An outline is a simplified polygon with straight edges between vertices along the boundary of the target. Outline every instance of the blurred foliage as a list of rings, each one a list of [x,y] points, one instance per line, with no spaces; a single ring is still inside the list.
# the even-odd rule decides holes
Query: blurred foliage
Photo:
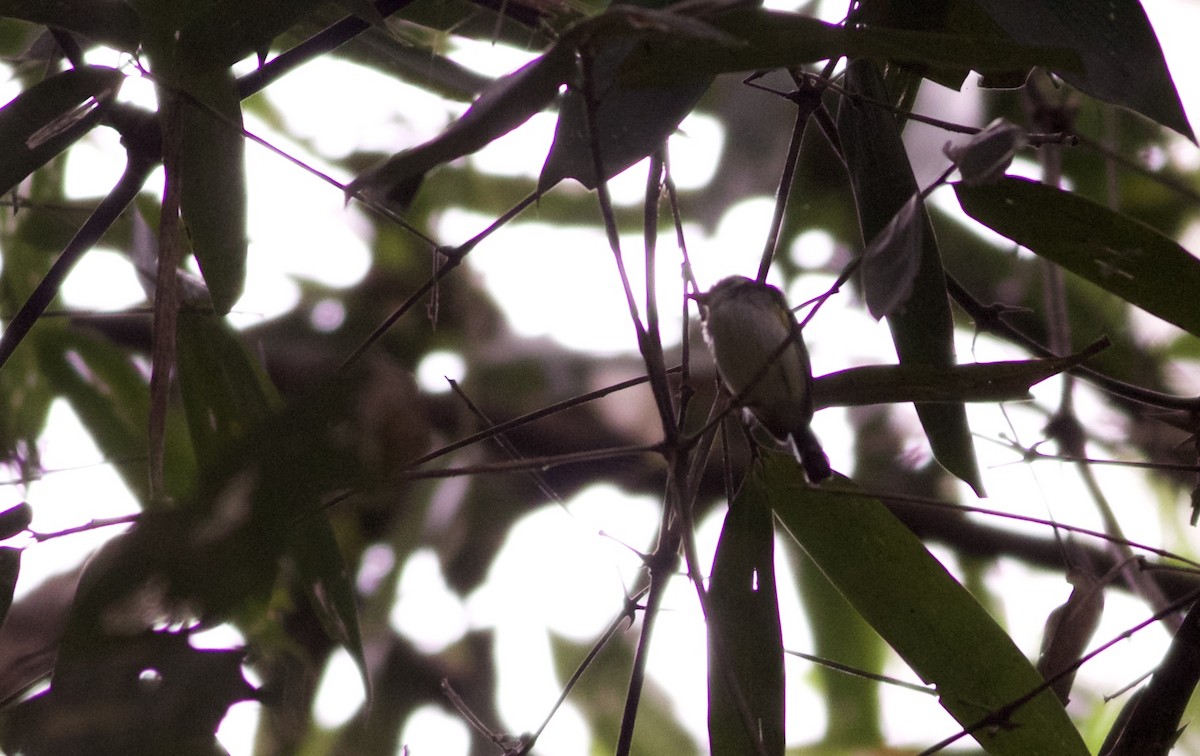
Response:
[[[231,704],[252,699],[263,706],[255,747],[262,754],[397,754],[408,717],[431,703],[472,721],[471,753],[530,753],[541,730],[502,732],[493,631],[474,628],[439,652],[422,649],[391,626],[399,577],[412,554],[433,552],[450,590],[463,598],[483,584],[515,522],[599,482],[658,497],[661,527],[627,596],[593,596],[618,615],[593,646],[551,637],[558,677],[601,753],[784,753],[790,724],[813,716],[784,700],[784,658],[795,642],[780,620],[776,567],[793,570],[818,655],[830,663],[812,674],[831,708],[816,754],[886,750],[878,677],[891,647],[964,729],[950,736],[999,754],[1160,753],[1170,749],[1199,675],[1193,652],[1199,582],[1165,546],[1133,549],[1084,462],[1079,462],[1109,539],[1027,535],[962,515],[956,480],[984,493],[965,403],[1009,401],[1052,373],[1070,372],[1037,446],[1012,445],[1015,459],[1108,452],[1161,465],[1145,474],[1176,506],[1196,484],[1198,401],[1177,375],[1197,360],[1200,261],[1180,243],[1199,220],[1194,136],[1155,36],[1138,0],[1082,5],[1063,0],[860,0],[839,24],[751,3],[559,2],[552,0],[209,0],[183,4],[154,0],[0,0],[0,48],[19,94],[0,111],[0,177],[11,211],[0,218],[0,459],[25,480],[42,474],[38,448],[52,401],[67,401],[142,510],[79,571],[54,578],[12,603],[23,550],[71,533],[28,533],[37,499],[0,514],[0,743],[6,753],[221,754],[214,732]],[[816,380],[817,406],[850,406],[857,465],[821,487],[738,426],[715,387],[715,371],[698,343],[665,351],[652,298],[639,290],[628,357],[603,358],[517,337],[465,262],[493,229],[452,247],[431,232],[450,209],[509,223],[535,204],[539,222],[600,233],[644,227],[646,259],[682,226],[711,230],[738,200],[774,194],[777,207],[759,277],[772,265],[787,281],[808,272],[785,252],[802,233],[824,231],[836,252],[820,270],[861,291],[863,310],[887,319],[900,366],[845,370]],[[293,312],[238,332],[225,318],[245,289],[248,251],[244,111],[286,133],[288,107],[269,96],[278,78],[320,58],[345,60],[469,108],[440,134],[392,153],[321,156],[356,178],[341,189],[370,213],[371,267],[346,290],[305,281]],[[1157,672],[1117,718],[1055,663],[1035,667],[989,610],[1024,590],[990,595],[977,575],[1003,557],[1102,591],[1132,591],[1177,637]],[[668,702],[670,683],[646,678],[648,644],[667,589],[684,572],[708,617],[708,744],[694,743]],[[64,311],[58,290],[71,268],[99,242],[127,256],[146,287],[146,303],[125,313]],[[545,110],[558,115],[554,142],[536,180],[488,175],[462,160]],[[725,132],[714,181],[682,192],[667,180],[661,148],[691,111],[714,117]],[[81,201],[64,197],[64,159],[98,128],[118,132],[127,165],[108,195]],[[313,723],[316,683],[339,647],[358,665],[370,702],[336,731]],[[963,171],[953,193],[968,217],[1011,241],[1001,248],[925,200],[954,175],[951,156],[914,166],[913,123],[950,132]],[[954,99],[971,75],[982,74],[977,123],[952,124],[911,111],[926,81]],[[455,42],[468,39],[523,49],[532,62],[495,80],[454,61]],[[1123,439],[1102,438],[1073,402],[1078,381],[1093,383],[1124,422]],[[460,355],[468,377],[446,394],[420,388],[412,371],[436,350]],[[953,338],[973,329],[1018,347],[1027,359],[965,366]],[[645,206],[612,208],[606,180],[650,156]],[[891,405],[912,403],[935,463],[913,470]],[[729,506],[713,565],[697,563],[695,523]],[[192,634],[226,623],[240,631],[244,647],[200,650]],[[129,76],[153,81],[160,109],[151,112],[117,97]],[[1167,342],[1139,338],[1133,307],[1178,327]],[[925,547],[936,542],[964,564],[974,596]],[[1042,182],[1003,175],[1016,156],[1037,161]],[[314,326],[313,310],[333,302],[345,315],[332,329]],[[125,54],[121,69],[86,64],[96,46]],[[1062,627],[1055,632],[1082,649],[1094,626]],[[345,67],[343,89],[374,98]],[[145,183],[164,166],[161,197]],[[545,287],[588,287],[589,280],[560,280]],[[780,535],[796,550],[775,559]],[[533,585],[537,602],[561,601]]]

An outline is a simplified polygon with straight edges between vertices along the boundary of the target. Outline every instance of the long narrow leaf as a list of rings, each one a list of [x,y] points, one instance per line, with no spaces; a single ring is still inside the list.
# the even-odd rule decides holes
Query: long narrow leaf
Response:
[[[1081,353],[1064,358],[937,366],[917,364],[899,365],[874,365],[847,369],[816,378],[814,382],[814,403],[817,408],[904,402],[946,402],[950,403],[1010,401],[1030,398],[1028,392],[1033,385],[1073,367],[1105,347],[1108,341],[1101,341]]]
[[[1082,71],[1059,71],[1067,82],[1100,99],[1130,108],[1190,138],[1195,139],[1157,39],[1139,0],[1110,0],[1106,2],[1080,2],[1076,0],[976,0],[1015,41],[1027,44],[1070,48],[1077,52],[1083,63]]]
[[[328,518],[324,512],[316,512],[304,518],[296,527],[293,549],[304,588],[328,636],[346,649],[358,665],[369,701],[371,687],[359,623],[353,581]]]
[[[711,752],[717,756],[757,753],[754,743],[759,739],[766,754],[784,753],[784,692],[783,649],[774,571],[773,521],[763,482],[752,477],[743,486],[729,508],[719,541],[710,578],[708,627],[709,649],[709,729]],[[753,730],[748,733],[744,714],[753,721]]]
[[[960,183],[954,185],[961,206],[971,217],[1021,245],[1131,303],[1195,335],[1200,335],[1200,309],[1196,305],[1195,292],[1200,291],[1200,261],[1175,241],[1139,221],[1073,193],[1029,180],[1009,177],[992,184],[971,186]]]
[[[247,434],[265,422],[278,402],[264,369],[241,343],[231,328],[215,316],[194,312],[181,312],[177,327],[177,365],[179,382],[194,447],[202,470],[222,460],[231,447],[244,441]]]
[[[756,8],[740,8],[708,18],[709,25],[726,36],[691,40],[687,46],[669,44],[666,39],[644,45],[639,55],[631,56],[622,70],[622,79],[627,85],[670,82],[677,77],[795,66],[841,56],[924,63],[937,67],[969,67],[982,72],[1009,72],[1041,65],[1056,71],[1078,71],[1083,67],[1078,55],[1067,48],[1016,44],[991,36],[951,34],[882,28],[849,28],[826,23],[802,14]],[[739,40],[741,44],[731,45],[725,39]]]
[[[97,66],[89,66],[59,73],[20,94],[0,110],[0,193],[6,193],[27,176],[64,150],[98,124],[104,109],[116,96],[124,77],[119,70]]]
[[[799,465],[789,456],[770,455],[754,474],[760,476],[774,512],[800,546],[844,596],[925,682],[936,685],[942,706],[965,727],[972,726],[1037,688],[1044,680],[995,621],[902,524],[879,501],[856,492],[848,481],[833,482],[818,489],[809,487]],[[1005,756],[1088,754],[1086,747],[1053,691],[1045,690],[996,725],[972,733],[988,753]]]
[[[234,78],[228,71],[187,75],[186,90],[189,96],[181,99],[181,140],[179,161],[181,176],[181,212],[190,236],[194,252],[218,314],[226,314],[240,297],[244,287],[247,249],[246,221],[247,205],[241,108]]]
[[[863,240],[871,240],[881,231],[918,190],[894,116],[878,107],[845,100],[839,111],[837,125],[857,205]],[[910,296],[887,319],[901,364],[948,366],[956,362],[953,340],[953,323],[945,286],[945,277],[934,231],[922,204],[921,213],[923,251]],[[916,404],[916,409],[937,461],[982,496],[983,487],[964,407],[960,404]],[[886,102],[887,98],[879,68],[869,61],[860,60],[851,62],[845,84],[850,91],[863,96],[869,102]]]

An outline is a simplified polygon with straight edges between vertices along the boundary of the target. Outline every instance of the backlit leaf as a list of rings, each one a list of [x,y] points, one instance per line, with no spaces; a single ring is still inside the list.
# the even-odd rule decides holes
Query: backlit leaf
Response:
[[[232,73],[222,71],[187,76],[187,96],[180,101],[181,137],[179,162],[181,177],[181,213],[191,239],[193,250],[218,314],[227,314],[241,295],[244,286],[247,248],[246,223],[247,204],[241,107]]]
[[[961,183],[953,185],[964,211],[979,222],[1100,287],[1193,334],[1200,335],[1200,308],[1196,308],[1195,292],[1200,290],[1200,260],[1173,240],[1145,224],[1074,193],[1029,180],[1009,177],[990,185],[970,186]]]
[[[708,627],[709,732],[711,753],[721,755],[755,753],[754,739],[760,739],[766,754],[782,754],[784,750],[784,692],[783,651],[774,570],[774,532],[772,514],[761,479],[749,478],[731,503],[723,526],[710,577]],[[739,698],[753,723],[752,733],[748,733]]]
[[[881,232],[910,198],[919,191],[893,114],[878,107],[845,99],[838,110],[838,131],[855,197],[863,240],[872,239]],[[913,289],[902,310],[892,313],[887,319],[901,364],[948,366],[956,363],[952,322],[940,254],[927,212],[921,207],[922,243],[920,265],[913,280]],[[963,405],[950,404],[916,404],[916,409],[938,463],[983,495],[983,488]],[[879,67],[869,61],[859,60],[851,62],[846,78],[846,88],[872,102],[887,102]]]
[[[771,454],[752,475],[760,476],[773,511],[800,546],[842,594],[925,682],[936,686],[942,706],[965,727],[972,726],[1036,689],[1044,681],[1001,627],[881,502],[857,492],[845,478],[812,489],[798,464],[788,456]],[[988,752],[997,756],[1038,754],[1083,755],[1089,752],[1058,699],[1047,688],[994,726],[978,729],[972,734]]]
[[[0,193],[6,193],[32,172],[63,151],[98,124],[104,110],[119,91],[124,76],[119,70],[97,66],[88,66],[59,73],[24,91],[0,110]]]
[[[1108,342],[1102,341],[1078,354],[1062,358],[939,366],[915,364],[861,366],[831,373],[815,378],[813,391],[814,403],[817,408],[904,402],[995,402],[1027,399],[1031,387],[1082,362],[1105,347]]]
[[[1080,70],[1057,70],[1064,80],[1094,97],[1130,108],[1196,141],[1153,29],[1139,0],[1108,0],[1104,2],[1080,2],[1076,0],[977,0],[1012,39],[1024,44],[1072,49],[1078,54],[1083,64]]]

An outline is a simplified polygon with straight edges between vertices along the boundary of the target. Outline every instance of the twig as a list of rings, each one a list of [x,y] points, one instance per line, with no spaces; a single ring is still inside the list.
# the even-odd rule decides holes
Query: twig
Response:
[[[443,278],[459,265],[466,256],[475,246],[536,201],[538,195],[530,194],[501,216],[473,238],[456,248],[439,248],[439,253],[444,256],[445,260],[428,280],[412,294],[378,326],[360,344],[345,360],[339,370],[344,372],[354,365],[366,352],[375,343],[405,314]]]
[[[1005,726],[1015,712],[1042,693],[1048,690],[1059,680],[1076,671],[1084,664],[1118,643],[1128,639],[1141,630],[1176,612],[1200,598],[1200,589],[1191,592],[1155,613],[1151,617],[1124,631],[1071,664],[1025,694],[1002,706],[951,736],[920,752],[919,756],[927,756],[942,750],[966,736],[991,726]]]

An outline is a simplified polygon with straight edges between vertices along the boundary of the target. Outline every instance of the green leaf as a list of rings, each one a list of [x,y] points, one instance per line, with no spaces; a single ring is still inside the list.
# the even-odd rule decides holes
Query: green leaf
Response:
[[[181,176],[181,212],[188,231],[196,258],[210,293],[215,311],[222,315],[228,313],[241,295],[244,286],[247,249],[246,225],[247,199],[244,170],[244,144],[241,108],[235,80],[229,71],[222,70],[212,73],[188,73],[183,87],[190,96],[180,98],[181,127],[179,165]]]
[[[837,126],[857,206],[863,240],[874,239],[918,190],[894,116],[869,102],[888,102],[879,69],[870,61],[856,60],[847,69],[846,86],[850,92],[863,96],[867,103],[844,99],[838,113]],[[937,240],[923,204],[920,213],[923,248],[912,291],[902,309],[887,318],[901,364],[911,364],[946,367],[956,362],[953,340],[953,324]],[[964,407],[960,404],[919,404],[915,406],[935,457],[942,466],[983,495],[983,488]]]
[[[1078,354],[1062,358],[939,366],[917,364],[897,365],[875,365],[852,368],[825,375],[814,380],[814,406],[818,408],[904,402],[993,402],[1029,399],[1029,388],[1052,376],[1074,367],[1107,346],[1107,341],[1102,341]]]
[[[20,94],[0,110],[0,193],[6,193],[31,173],[62,152],[98,124],[104,111],[117,95],[125,76],[117,69],[95,66],[73,68],[50,77]]]
[[[266,421],[279,401],[274,389],[261,365],[242,344],[237,335],[222,319],[204,313],[181,311],[177,326],[177,365],[179,382],[192,439],[200,466],[204,469],[224,459],[230,448],[244,440],[249,432]]]
[[[224,70],[253,53],[265,57],[274,39],[319,4],[318,0],[214,0],[179,30],[178,53],[181,67],[192,70],[217,71]]]
[[[143,374],[125,352],[83,330],[54,329],[41,327],[33,340],[43,374],[53,390],[66,398],[106,458],[117,463],[115,467],[130,490],[144,503],[149,501],[148,479],[144,462],[148,453],[147,434],[149,411],[149,389]],[[180,423],[169,418],[164,466],[168,492],[176,500],[187,496],[194,479],[195,465]]]
[[[589,725],[592,733],[591,753],[612,753],[616,751],[623,713],[623,697],[613,695],[614,691],[624,690],[629,684],[629,671],[634,665],[634,644],[623,641],[618,637],[604,644],[573,688],[571,698]],[[646,676],[638,708],[636,733],[630,746],[629,756],[659,756],[663,754],[693,754],[701,751],[689,733],[680,723],[671,698],[653,676]],[[550,632],[550,641],[559,680],[568,680],[591,649],[589,644],[578,644]]]
[[[371,687],[359,623],[353,583],[327,515],[323,512],[317,511],[305,517],[297,524],[293,539],[292,552],[295,556],[303,586],[326,633],[349,652],[359,667],[369,703]]]
[[[712,755],[756,753],[755,739],[761,739],[765,754],[784,753],[784,685],[783,650],[774,571],[774,528],[769,502],[761,480],[750,477],[730,504],[714,559],[708,594],[709,736]],[[752,718],[753,734],[747,732],[744,714]]]
[[[977,0],[979,4],[1011,38],[1022,44],[1070,48],[1080,56],[1083,66],[1078,70],[1055,69],[1068,83],[1099,99],[1129,108],[1196,141],[1154,32],[1139,0],[1109,0],[1105,2],[1080,2],[1076,0]]]
[[[1196,652],[1200,644],[1200,604],[1193,603],[1185,618],[1176,631],[1169,648],[1150,681],[1131,702],[1127,718],[1110,750],[1106,748],[1102,752],[1107,756],[1130,756],[1165,755],[1171,752],[1185,724],[1180,725],[1188,703],[1200,680],[1200,653]]]
[[[943,152],[955,163],[963,182],[969,185],[993,183],[1004,177],[1017,152],[1026,147],[1028,141],[1024,131],[1019,127],[1003,119],[996,119],[983,130],[962,145],[946,145]]]
[[[1200,310],[1196,306],[1194,291],[1200,291],[1200,261],[1179,244],[1147,225],[1071,192],[1024,179],[1005,178],[994,184],[970,187],[960,183],[954,185],[962,209],[974,219],[1096,285],[1193,334],[1200,335]]]
[[[861,273],[863,293],[870,315],[878,320],[902,310],[912,292],[924,253],[924,239],[925,221],[921,196],[915,193],[867,246],[862,255]]]
[[[58,28],[82,35],[105,45],[130,53],[136,52],[141,43],[141,30],[139,18],[126,0],[56,0],[52,3],[45,0],[0,0],[0,16],[25,20],[36,24]]]
[[[857,492],[849,481],[841,479],[816,489],[809,487],[799,466],[789,456],[770,454],[752,474],[761,479],[774,512],[800,546],[840,592],[926,683],[936,684],[943,707],[965,727],[972,726],[1036,689],[1044,680],[995,621],[881,502]],[[1087,748],[1054,693],[1047,689],[1013,711],[999,726],[978,729],[972,734],[988,752],[997,756],[1039,754],[1064,756],[1088,754]]]
[[[981,72],[1009,72],[1043,65],[1058,71],[1082,69],[1078,56],[1068,49],[1017,44],[988,35],[953,34],[881,28],[849,28],[828,24],[802,14],[752,8],[718,14],[705,20],[719,35],[689,40],[686,45],[662,36],[649,38],[636,55],[631,55],[621,70],[621,79],[627,86],[668,83],[680,77],[797,66],[841,56],[888,61],[920,62],[939,68],[959,68],[966,66]]]
[[[822,659],[870,672],[882,673],[887,646],[800,548],[788,539],[785,544],[792,547],[789,554],[813,637],[813,654]],[[811,669],[818,680],[828,714],[825,732],[821,746],[834,753],[860,753],[883,745],[880,704],[877,685],[866,679],[817,662]]]
[[[410,203],[425,173],[442,164],[476,151],[519,126],[551,103],[574,66],[574,52],[568,45],[556,45],[544,55],[492,84],[458,121],[437,137],[417,147],[401,152],[355,178],[346,189],[348,196],[360,192],[370,198],[406,206]]]
[[[591,56],[581,62],[581,72],[564,97],[553,142],[537,186],[541,194],[565,178],[574,178],[591,190],[599,184],[592,144],[598,148],[603,179],[609,179],[660,148],[711,85],[712,74],[684,75],[665,86],[625,85],[617,76],[628,60],[661,40],[660,52],[684,49],[697,40],[737,47],[740,43],[703,22],[681,14],[620,6],[573,29],[571,37],[580,40],[581,56]],[[594,135],[589,127],[588,97],[593,100]]]

